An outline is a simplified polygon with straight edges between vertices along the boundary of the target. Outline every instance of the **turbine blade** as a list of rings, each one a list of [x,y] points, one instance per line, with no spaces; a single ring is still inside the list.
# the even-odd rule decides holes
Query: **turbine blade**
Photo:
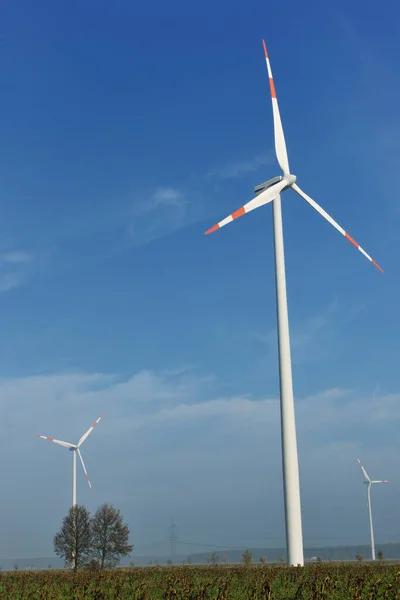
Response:
[[[77,445],[78,449],[81,445],[87,438],[99,422],[103,416],[103,414],[100,415],[100,416],[86,432],[80,439]]]
[[[271,67],[268,54],[264,40],[262,40],[265,56],[269,79],[272,104],[274,128],[275,146],[276,154],[279,165],[285,174],[289,174],[289,167],[287,151],[278,103],[276,93]]]
[[[261,206],[270,202],[280,193],[282,189],[288,185],[286,180],[282,179],[281,181],[270,187],[240,208],[205,232],[206,235],[215,231],[227,224],[249,212]]]
[[[357,456],[357,460],[359,464],[364,475],[364,476],[369,483],[371,483],[371,482],[370,478],[362,464],[359,458]]]
[[[67,442],[62,441],[49,437],[38,434],[35,434],[36,436],[41,438],[55,443],[62,446],[69,448],[75,448],[75,445],[72,444]]]
[[[90,481],[89,478],[84,462],[81,454],[79,449],[78,447],[77,451],[82,464],[83,469],[90,488],[92,491],[92,486]]]
[[[373,480],[371,481],[372,485],[374,483],[387,483],[390,481],[388,480]]]
[[[383,270],[367,253],[332,217],[320,206],[313,200],[294,183],[291,187],[295,191],[322,216],[349,241],[380,271],[383,273]]]

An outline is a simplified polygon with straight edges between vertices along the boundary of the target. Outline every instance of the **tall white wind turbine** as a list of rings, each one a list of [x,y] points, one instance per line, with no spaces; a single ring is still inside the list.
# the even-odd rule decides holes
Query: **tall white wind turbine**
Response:
[[[92,487],[80,450],[80,448],[83,443],[88,437],[99,422],[103,416],[103,413],[93,424],[80,439],[76,445],[72,444],[68,442],[61,441],[56,439],[38,434],[36,436],[46,440],[50,441],[67,448],[73,453],[73,490],[72,494],[73,500],[72,505],[74,506],[77,504],[76,499],[76,455],[78,454],[89,486],[92,491]]]
[[[375,549],[374,534],[372,517],[371,496],[371,485],[377,483],[388,483],[388,480],[371,480],[368,474],[362,464],[359,458],[357,456],[357,460],[360,466],[366,481],[362,482],[367,485],[367,499],[369,515],[370,534],[371,540],[371,556],[372,560],[375,560]]]
[[[288,560],[289,565],[304,565],[299,477],[291,362],[284,251],[281,205],[280,194],[290,188],[308,203],[363,254],[368,260],[382,272],[381,268],[329,214],[296,185],[296,176],[290,172],[285,140],[270,63],[264,40],[263,43],[269,80],[272,103],[276,155],[283,174],[255,187],[255,198],[205,232],[209,234],[258,207],[273,201],[273,220],[278,336],[280,387],[282,450],[286,531]]]

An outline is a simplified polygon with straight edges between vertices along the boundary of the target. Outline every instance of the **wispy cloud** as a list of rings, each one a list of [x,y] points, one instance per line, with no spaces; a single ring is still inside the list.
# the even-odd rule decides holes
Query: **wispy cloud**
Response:
[[[372,160],[374,167],[368,174],[370,202],[375,202],[376,193],[380,198],[380,209],[385,208],[392,217],[399,218],[400,212],[399,203],[393,200],[392,190],[399,187],[400,178],[397,166],[400,152],[400,121],[397,108],[399,100],[400,78],[394,55],[382,44],[371,44],[370,36],[363,31],[363,27],[345,11],[332,4],[331,12],[332,23],[337,22],[338,39],[353,62],[354,93],[351,106],[357,105],[363,116],[362,120],[356,119],[357,127],[356,134],[348,135],[353,126],[353,117],[341,121],[332,133],[334,140],[341,144],[341,152],[349,159],[365,171],[365,166]],[[384,220],[382,233],[390,250],[397,241],[397,227],[391,233]],[[390,85],[371,87],[370,83],[377,73],[382,81],[390,81]],[[388,174],[384,181],[378,175],[383,169]],[[348,143],[342,143],[344,136]],[[375,226],[379,227],[379,219]]]
[[[133,245],[142,245],[175,232],[196,222],[204,216],[204,209],[206,205],[211,205],[211,201],[219,189],[219,182],[231,179],[236,180],[256,171],[261,167],[269,164],[272,160],[272,155],[260,154],[252,158],[226,164],[197,177],[182,182],[175,186],[162,186],[158,187],[143,198],[135,201],[130,214],[130,220],[128,228],[129,237]]]
[[[23,285],[27,282],[28,277],[22,273],[0,273],[0,292],[6,292]]]
[[[0,254],[0,292],[6,292],[23,285],[28,281],[30,274],[33,256],[23,251],[4,252]]]
[[[269,165],[273,163],[273,154],[258,154],[252,158],[245,160],[230,163],[215,169],[209,171],[206,176],[209,179],[235,179],[257,171],[260,167]]]
[[[117,428],[136,430],[171,423],[175,425],[182,421],[194,421],[218,417],[237,418],[243,426],[243,421],[274,424],[279,418],[278,398],[256,398],[249,394],[219,396],[217,382],[214,375],[187,374],[184,369],[179,376],[179,368],[172,376],[169,371],[141,371],[125,379],[115,374],[76,372],[0,379],[1,398],[0,406],[7,421],[17,408],[22,409],[14,427],[21,427],[21,418],[26,419],[26,425],[32,426],[32,420],[42,419],[43,415],[48,415],[58,422],[60,406],[63,406],[63,430],[67,421],[75,422],[77,414],[105,411],[108,415],[108,431],[116,433]],[[296,400],[299,427],[316,430],[325,425],[360,423],[372,424],[380,421],[400,420],[400,393],[379,395],[376,391],[372,396],[365,397],[352,390],[339,388],[331,388]],[[127,420],[127,413],[131,418]]]
[[[362,36],[361,30],[349,17],[347,14],[334,5],[331,10],[332,17],[335,19],[343,35],[341,41],[347,43],[348,49],[353,51],[353,53],[357,58],[360,71],[356,75],[362,74],[369,86],[370,79],[379,71],[383,80],[397,82],[399,76],[398,71],[392,68],[380,55],[379,45],[371,45],[370,40]],[[387,88],[383,87],[374,89],[374,93],[385,95],[389,93]]]
[[[0,263],[13,264],[18,264],[31,262],[33,257],[29,254],[25,252],[21,251],[15,251],[11,252],[0,254]]]
[[[292,358],[293,362],[297,364],[321,357],[321,342],[324,336],[328,336],[331,326],[332,319],[337,310],[338,301],[335,297],[330,303],[316,314],[307,318],[301,323],[291,328],[291,342]],[[265,345],[272,357],[276,357],[277,332],[276,327],[265,334],[258,332],[250,332],[251,337],[255,340]]]
[[[159,187],[144,200],[138,202],[134,205],[131,216],[131,221],[129,227],[129,233],[131,241],[134,245],[141,245],[174,232],[189,224],[193,220],[195,212],[195,207],[193,201],[189,200],[187,193],[181,189],[174,187]]]
[[[0,548],[4,552],[17,546],[16,530],[8,525],[10,507],[22,514],[21,526],[32,535],[41,530],[44,547],[50,546],[54,527],[67,509],[70,497],[70,457],[62,449],[48,445],[34,437],[35,432],[75,442],[99,413],[104,412],[104,419],[85,448],[85,461],[97,494],[92,498],[79,471],[79,500],[91,509],[104,498],[120,506],[135,532],[135,544],[144,539],[152,528],[162,529],[172,510],[179,511],[180,524],[186,519],[187,536],[209,536],[209,513],[204,506],[202,491],[212,488],[215,517],[228,532],[253,488],[254,511],[247,511],[245,528],[235,527],[235,535],[245,544],[252,530],[256,536],[259,526],[259,511],[268,499],[270,519],[266,516],[270,536],[279,534],[283,523],[281,485],[279,403],[276,397],[255,397],[249,393],[222,396],[214,376],[199,374],[194,370],[178,369],[174,372],[149,370],[137,372],[126,378],[113,374],[84,372],[58,373],[10,379],[0,378],[0,450],[9,457],[5,464],[7,478],[18,472],[18,477],[10,480],[0,501],[0,523],[3,533]],[[387,431],[400,420],[400,393],[365,397],[352,390],[334,388],[296,399],[296,409],[302,482],[306,482],[303,498],[305,513],[312,511],[314,527],[326,533],[330,513],[324,502],[330,498],[332,477],[339,476],[358,485],[355,457],[363,448],[371,433],[382,427]],[[388,452],[394,442],[385,438],[369,458],[366,451],[362,453],[372,473],[385,455],[385,474],[389,477],[396,467],[396,452]],[[42,516],[34,525],[22,509],[26,504],[23,491],[34,470],[36,483],[30,487],[30,506]],[[346,485],[347,523],[342,524],[344,533],[358,506],[357,494]],[[313,500],[317,494],[317,504],[325,507],[325,513],[316,521],[317,508]],[[19,535],[20,554],[29,544],[30,535],[24,539]],[[281,524],[276,524],[276,514],[280,514]],[[339,518],[346,519],[345,509]]]

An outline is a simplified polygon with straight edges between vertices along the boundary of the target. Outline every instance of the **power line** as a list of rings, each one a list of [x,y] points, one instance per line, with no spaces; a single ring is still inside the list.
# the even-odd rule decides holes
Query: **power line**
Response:
[[[170,551],[171,557],[176,555],[176,546],[192,546],[227,549],[243,549],[250,544],[243,544],[239,546],[235,543],[231,544],[209,543],[196,542],[180,540],[178,538],[178,528],[173,519],[168,529],[169,534],[167,542],[166,540],[160,541],[149,544],[143,544],[135,547],[136,549],[143,548],[150,548],[160,546],[164,546],[168,543],[170,546]],[[340,540],[359,540],[359,544],[369,543],[367,537],[363,538],[360,536],[304,536],[304,540],[310,541],[317,540],[335,541]],[[258,544],[259,543],[270,540],[285,542],[285,538],[282,536],[267,536],[257,539]],[[394,537],[400,540],[400,533],[390,533],[385,534],[381,534],[380,538]]]
[[[176,544],[178,540],[178,529],[174,522],[174,518],[172,516],[171,524],[168,529],[169,537],[168,537],[170,545],[170,558],[172,562],[175,554],[175,550]]]
[[[203,547],[221,548],[230,549],[243,549],[244,546],[221,545],[215,544],[206,544],[200,543],[186,542],[180,541],[179,543],[183,545],[187,545]]]

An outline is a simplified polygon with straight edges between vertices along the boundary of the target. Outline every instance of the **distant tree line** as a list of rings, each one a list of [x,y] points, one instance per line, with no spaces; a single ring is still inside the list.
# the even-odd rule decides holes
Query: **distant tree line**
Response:
[[[241,557],[241,561],[244,565],[248,566],[252,564],[253,560],[253,555],[247,548],[243,553]],[[207,562],[215,566],[217,565],[219,561],[218,553],[214,552],[207,558]],[[260,559],[261,564],[266,564],[267,560],[263,555]],[[224,553],[222,560],[226,565],[227,558]],[[188,564],[191,564],[191,560],[187,560]]]
[[[124,522],[119,510],[107,502],[99,507],[92,517],[85,506],[76,505],[70,508],[68,514],[64,517],[60,531],[54,537],[53,543],[55,553],[65,561],[66,565],[76,570],[83,568],[101,569],[114,567],[119,564],[121,558],[129,554],[133,549],[133,545],[129,544],[129,527]]]

